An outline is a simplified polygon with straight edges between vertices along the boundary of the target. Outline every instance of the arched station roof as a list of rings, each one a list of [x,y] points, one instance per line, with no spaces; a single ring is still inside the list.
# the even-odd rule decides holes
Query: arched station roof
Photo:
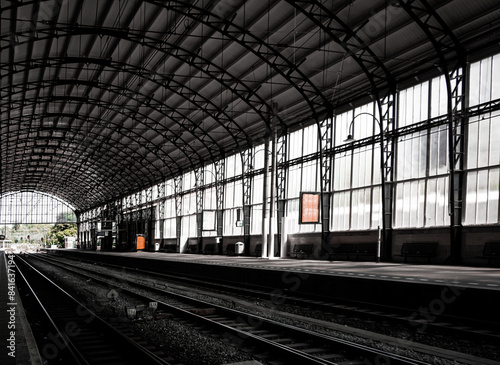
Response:
[[[500,2],[496,0],[329,0],[313,1],[267,0],[258,1],[228,0],[167,1],[109,0],[2,0],[0,51],[1,192],[27,190],[43,192],[57,196],[80,210],[93,208],[263,141],[274,124],[281,132],[313,123],[366,98],[378,98],[389,90],[436,71],[446,63],[498,47],[500,26]]]

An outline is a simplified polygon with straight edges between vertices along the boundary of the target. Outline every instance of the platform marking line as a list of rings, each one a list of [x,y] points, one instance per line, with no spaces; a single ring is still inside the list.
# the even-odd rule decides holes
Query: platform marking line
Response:
[[[493,287],[498,287],[498,284],[491,284],[489,283],[485,285]]]
[[[473,282],[470,282],[466,284],[473,285],[480,285],[480,283]]]

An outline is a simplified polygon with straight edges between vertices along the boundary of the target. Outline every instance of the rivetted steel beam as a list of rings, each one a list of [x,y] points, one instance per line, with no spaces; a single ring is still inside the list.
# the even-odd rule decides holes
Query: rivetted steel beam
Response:
[[[172,117],[172,114],[177,115],[182,119],[190,120],[187,116],[181,113],[178,109],[170,108],[166,108],[161,101],[154,98],[149,97],[149,105],[151,109],[156,111],[174,122],[180,127],[184,127],[182,123]],[[217,107],[212,102],[200,97],[200,99],[195,98],[189,99],[203,111],[203,104],[206,104],[205,108],[212,107],[217,111]],[[128,89],[123,89],[113,85],[102,84],[94,81],[93,86],[111,92],[114,90],[118,94]],[[67,83],[70,84],[73,83],[78,84],[80,80],[67,80],[67,82],[63,80],[57,80],[53,83],[47,80],[41,84],[44,86],[50,86],[55,84],[59,85]],[[218,145],[216,141],[208,135],[208,132],[202,129],[195,121],[191,121],[191,124],[197,129],[201,129],[203,136],[207,139],[211,140],[214,145]],[[80,102],[89,104],[102,106],[103,102],[99,100],[99,103],[91,103],[91,99],[83,100],[83,97]],[[204,139],[198,138],[205,147],[208,152],[210,152],[211,148],[205,144]],[[173,92],[185,98],[187,98],[186,94],[178,93],[174,88]],[[37,83],[30,84],[30,89],[37,89]],[[61,96],[59,97],[54,97],[54,100],[64,100],[65,96]],[[149,96],[136,93],[146,99]],[[159,107],[155,108],[151,105],[151,99],[154,104]],[[135,110],[127,106],[127,109],[133,112]],[[160,82],[153,79],[152,81],[160,85]],[[26,105],[27,101],[23,99],[22,104]],[[192,150],[190,156],[192,154],[196,154],[196,151]],[[121,67],[118,65],[113,66],[118,69]],[[67,101],[76,99],[69,97]],[[142,116],[147,119],[147,115],[143,114]],[[159,126],[156,122],[154,128]],[[33,99],[38,101],[40,99]]]
[[[138,142],[141,142],[145,148],[148,152],[154,154],[156,151],[146,146],[151,144],[146,138],[136,131],[132,129],[127,129],[127,133],[122,133],[121,136],[126,136],[133,139]],[[76,115],[76,119],[80,119],[87,122],[93,121],[95,126],[102,122],[101,119],[97,119],[89,116],[77,116]],[[107,121],[106,124],[108,125],[112,125],[118,128],[120,125],[118,122]],[[123,145],[123,147],[135,154],[137,151],[131,148],[131,146],[127,146]],[[42,114],[39,116],[35,114],[36,117],[43,118],[51,115],[49,114]],[[75,114],[68,113],[68,116],[75,118]],[[156,155],[158,159],[167,157],[169,156],[160,156]],[[176,164],[175,159],[171,158],[173,164]],[[54,127],[53,130],[57,130],[60,128]],[[154,175],[153,171],[149,171],[153,174]],[[38,126],[36,129],[40,129]],[[89,133],[87,130],[85,133]],[[62,113],[56,114],[61,115]],[[180,166],[177,167],[180,169]],[[120,143],[119,141],[116,142]]]
[[[117,176],[121,175],[125,171],[129,168],[123,162],[119,156],[111,156],[108,161],[104,161],[104,166],[108,169],[110,169],[110,175]],[[123,151],[131,154],[136,152],[129,145],[123,144],[118,140],[112,142],[115,144]],[[83,167],[78,169],[80,172],[85,165],[85,161],[91,159],[91,155],[86,156],[80,152],[75,160],[82,161],[82,158],[84,158],[83,162],[79,164]],[[94,137],[89,139],[93,141],[100,138],[100,134],[95,134],[95,136],[90,132],[85,135],[81,135],[82,141],[88,138],[88,136]],[[70,156],[65,155],[61,155],[54,153],[50,155],[55,157],[61,156],[67,160],[71,156],[75,156],[78,151],[74,150]],[[46,145],[43,144],[34,144],[30,147],[30,150],[35,147],[42,148]],[[131,176],[140,171],[137,167],[136,171],[132,171],[126,176]],[[65,162],[65,169],[69,169],[71,165],[68,166]],[[119,186],[123,186],[123,183],[128,180],[124,179]],[[24,128],[28,131],[32,128],[28,126]],[[96,160],[95,164],[103,163],[103,161],[97,162],[99,160]],[[85,167],[85,171],[88,171],[89,167]],[[141,138],[136,132],[137,138]],[[51,159],[51,163],[54,163],[54,159]],[[56,148],[53,146],[46,146],[52,148]],[[116,189],[119,191],[123,191],[123,189]],[[154,172],[152,171],[149,173],[154,174]],[[2,147],[2,151],[6,147]],[[113,172],[116,168],[117,172]],[[75,116],[71,114],[72,118]],[[41,141],[38,138],[37,141]],[[96,171],[96,176],[98,175]],[[132,186],[129,187],[133,188]]]
[[[250,172],[253,167],[253,163],[254,157],[252,149],[245,149],[241,154],[242,165],[243,175],[242,183],[243,195],[243,227],[244,245],[245,254],[248,255],[250,251],[249,252],[250,242],[250,229],[251,207],[252,189],[253,181],[252,176]]]
[[[107,63],[111,68],[115,68],[117,72],[125,71],[133,71],[137,74],[148,75],[148,81],[155,83],[156,85],[165,87],[193,103],[210,115],[214,115],[214,121],[218,123],[232,136],[236,144],[240,143],[238,135],[245,134],[244,140],[249,141],[248,137],[242,128],[238,124],[233,122],[227,111],[223,110],[211,101],[187,86],[171,79],[164,82],[161,80],[164,78],[162,74],[152,72],[143,68],[125,64],[118,62]],[[52,59],[51,65],[60,67],[68,62],[78,62],[78,58],[61,58],[59,59]],[[202,134],[203,138],[197,137],[203,145],[205,138],[211,139],[207,131],[202,130]],[[196,129],[201,129],[200,124],[193,121],[189,122]],[[163,105],[162,100],[155,100],[156,105]],[[212,149],[206,146],[206,149],[209,153]],[[160,108],[158,111],[167,116]],[[152,98],[148,95],[142,95],[146,98]],[[233,82],[236,78],[233,77],[229,79]],[[183,116],[184,119],[189,120],[188,116]],[[37,65],[41,65],[35,62],[32,66]],[[255,101],[261,103],[263,99]],[[178,124],[182,127],[182,124],[174,120]],[[245,90],[246,94],[248,97],[248,91],[249,90]],[[23,62],[18,65],[23,67]],[[100,86],[97,81],[95,86]],[[195,96],[188,99],[189,95]],[[173,112],[179,113],[178,109]],[[234,92],[239,91],[235,88]],[[86,60],[90,62],[91,58]],[[252,100],[246,98],[249,102]],[[207,71],[207,67],[203,70]],[[213,141],[214,145],[217,142]]]
[[[162,125],[152,120],[150,124],[146,122],[150,119],[144,114],[140,114],[139,117],[144,117],[144,120],[135,119],[139,124],[143,124],[149,129],[154,130],[168,139],[168,135],[173,134],[175,138],[180,140],[185,145],[189,144],[179,136],[175,136],[175,133],[168,129],[159,127]],[[171,115],[178,115],[182,118],[186,118],[179,110],[168,108],[161,106],[161,101],[153,99],[158,108],[150,107],[154,110],[161,114],[181,127],[183,126]],[[111,92],[113,90],[110,85],[96,83],[94,86]],[[86,98],[85,102],[92,105],[102,106],[103,104],[99,99],[96,104],[94,99]],[[59,85],[77,83],[80,81],[76,80],[66,80],[58,80],[57,83]],[[23,107],[29,104],[29,99],[21,100],[19,107]],[[51,101],[65,100],[66,96],[59,96],[57,97],[52,97]],[[115,106],[111,111],[115,112],[119,109],[119,113],[123,114],[121,107]],[[106,122],[109,124],[116,124],[118,131],[121,128],[118,122]],[[36,89],[39,87],[35,84],[31,84],[30,89]],[[39,98],[37,99],[33,99],[33,106],[34,103],[44,99]],[[125,108],[131,112],[135,112],[135,110],[129,107]],[[206,149],[210,150],[208,146],[202,141],[201,141]],[[119,93],[123,89],[116,88],[115,92]],[[75,117],[85,118],[83,115],[77,114]],[[216,146],[217,142],[211,138],[208,137]],[[197,154],[193,149],[189,157],[193,154]],[[44,82],[43,85],[51,84],[51,82]],[[55,113],[49,113],[45,115],[55,115]],[[106,104],[106,109],[110,110],[108,106]],[[17,103],[13,103],[15,106]]]
[[[442,68],[446,83],[448,100],[447,105],[449,152],[449,205],[450,227],[450,254],[449,261],[458,265],[462,259],[462,233],[463,189],[463,158],[465,145],[463,139],[464,121],[462,116],[466,106],[462,99],[465,92],[463,73],[467,69],[464,50],[458,39],[432,6],[425,0],[398,0],[398,4],[406,11],[426,35],[436,51],[439,60],[439,64]],[[446,57],[449,52],[455,53],[455,58],[450,62]],[[439,33],[439,37],[436,37],[435,33]],[[449,65],[452,61],[455,65]]]
[[[382,109],[382,100],[389,98],[395,91],[395,80],[382,61],[356,33],[366,25],[367,21],[358,26],[357,29],[353,29],[338,17],[334,12],[319,1],[297,1],[287,0],[288,3],[296,8],[315,23],[317,27],[323,30],[329,37],[343,48],[346,56],[350,57],[358,64],[370,83],[380,116],[385,114]],[[322,225],[322,243],[325,247],[329,244],[331,187],[330,174],[332,167],[332,157],[320,152],[321,183]],[[327,111],[327,117],[332,119],[317,122],[320,145],[320,151],[328,150],[331,146],[332,130],[328,123],[334,123],[335,113],[333,106]],[[392,248],[392,238],[391,231],[392,221],[382,216],[383,223],[384,247],[386,261],[390,259],[390,252]],[[391,210],[392,192],[387,193],[382,191],[382,202],[389,208],[384,211]],[[386,87],[386,95],[381,97],[381,85]],[[346,34],[342,39],[336,34]],[[385,158],[386,163],[393,160],[389,158]],[[383,81],[382,85],[377,82]]]
[[[263,42],[248,30],[237,25],[229,19],[224,18],[219,15],[199,7],[191,4],[187,7],[183,1],[175,0],[165,3],[160,1],[152,0],[147,2],[181,14],[186,18],[190,18],[204,25],[212,28],[229,39],[239,44],[257,57],[265,64],[269,65],[271,69],[288,81],[303,97],[308,104],[314,116],[318,114],[317,107],[323,107],[328,104],[328,101],[323,95],[319,89],[301,71],[297,69],[295,64],[282,55],[278,50]],[[264,112],[273,106],[266,103],[267,108]],[[253,48],[254,44],[258,48]],[[267,119],[262,118],[263,122]],[[280,118],[277,119],[281,123]]]

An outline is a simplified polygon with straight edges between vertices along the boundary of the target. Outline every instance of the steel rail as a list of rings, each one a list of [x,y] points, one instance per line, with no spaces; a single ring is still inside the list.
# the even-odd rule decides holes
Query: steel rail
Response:
[[[179,294],[174,293],[128,280],[122,276],[118,276],[104,273],[97,273],[101,277],[107,277],[112,280],[118,280],[141,289],[151,291],[155,293],[191,303],[198,307],[203,306],[215,308],[219,315],[227,315],[233,318],[245,319],[244,323],[259,323],[259,329],[269,327],[278,332],[292,333],[300,337],[306,336],[314,342],[328,343],[340,348],[347,353],[354,353],[366,360],[375,362],[381,359],[393,365],[404,364],[424,365],[424,362],[352,342],[297,327],[254,315]],[[331,362],[261,337],[250,332],[237,329],[206,317],[159,301],[155,298],[145,297],[150,301],[157,301],[158,305],[171,312],[192,318],[228,332],[240,338],[251,339],[274,349],[300,357],[301,363],[324,364],[333,364]],[[68,264],[50,263],[62,269],[88,278],[87,275],[70,268]],[[124,293],[144,299],[144,294],[138,294],[123,287],[116,285],[117,289]],[[79,270],[97,275],[91,270],[72,265]],[[92,276],[92,280],[100,281],[106,285],[111,285],[107,282]],[[39,259],[44,260],[38,255],[30,255]]]
[[[170,364],[141,345],[137,343],[116,329],[79,301],[48,277],[28,262],[17,255],[14,260],[28,268],[30,272],[35,274],[48,284],[52,290],[56,291],[60,294],[62,294],[62,298],[70,303],[77,306],[79,314],[83,313],[87,313],[92,316],[92,322],[94,326],[116,338],[128,346],[126,348],[136,355],[142,358],[140,359],[147,360],[150,365],[168,365]],[[18,272],[23,278],[29,286],[32,293],[36,298],[41,307],[60,336],[71,351],[74,358],[77,364],[92,364],[85,359],[85,357],[71,338],[56,324],[57,320],[48,312],[52,311],[46,307],[43,302],[36,294],[36,290],[30,285],[28,280],[21,270],[20,266],[16,263]]]

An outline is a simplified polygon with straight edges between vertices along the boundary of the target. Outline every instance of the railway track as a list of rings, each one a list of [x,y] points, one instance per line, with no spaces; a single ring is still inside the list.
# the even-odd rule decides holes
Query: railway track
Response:
[[[286,364],[290,363],[313,364],[348,364],[353,365],[360,364],[424,364],[425,362],[408,358],[308,330],[222,306],[216,305],[172,292],[127,280],[124,276],[109,275],[99,272],[98,277],[89,270],[77,266],[70,268],[68,264],[55,263],[51,260],[51,264],[86,279],[90,277],[92,281],[109,287],[111,285],[122,295],[130,296],[143,303],[155,303],[157,314],[173,316],[175,320],[197,328],[211,331],[216,336],[231,339],[231,342],[253,353],[258,360],[271,364]]]
[[[134,365],[140,363],[145,363],[155,365],[166,365],[170,363],[162,358],[162,354],[153,352],[129,338],[102,319],[37,269],[23,260],[16,257],[17,273],[21,281],[18,285],[22,291],[24,297],[30,296],[28,309],[30,316],[37,318],[39,338],[39,346],[47,364],[104,365]]]
[[[335,303],[330,299],[325,299],[318,296],[300,296],[292,292],[288,291],[281,293],[282,299],[286,299],[286,303],[303,308],[308,308],[323,313],[330,313],[336,316],[343,316],[347,318],[358,318],[362,321],[372,321],[390,327],[407,327],[411,330],[416,331],[425,325],[425,332],[457,338],[497,343],[500,338],[500,323],[493,319],[488,322],[481,322],[466,318],[450,316],[442,314],[436,320],[423,323],[417,321],[411,322],[414,311],[395,306],[391,307],[376,305],[364,302],[345,302]],[[118,265],[99,263],[100,266],[117,269],[123,272],[128,272],[141,277],[150,277],[176,283],[180,283],[201,288],[225,295],[233,294],[249,300],[253,298],[269,298],[273,289],[265,287],[234,286],[229,283],[211,282],[194,278],[176,276],[137,269],[128,268]],[[78,258],[78,261],[95,264],[95,262]]]

